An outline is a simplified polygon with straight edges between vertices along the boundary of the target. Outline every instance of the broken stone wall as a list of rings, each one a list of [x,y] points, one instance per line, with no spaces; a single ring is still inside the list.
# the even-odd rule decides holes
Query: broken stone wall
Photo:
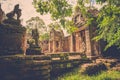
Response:
[[[23,27],[21,27],[17,29],[18,28],[14,28],[12,29],[11,27],[7,26],[0,26],[0,55],[9,55],[18,54],[25,53],[26,49],[26,29]],[[19,30],[20,28],[20,32]]]

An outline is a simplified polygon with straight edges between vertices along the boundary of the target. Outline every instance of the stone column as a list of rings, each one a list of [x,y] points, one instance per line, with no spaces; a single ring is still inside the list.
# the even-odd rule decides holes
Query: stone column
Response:
[[[70,52],[73,52],[73,33],[70,38]]]
[[[62,40],[60,40],[59,43],[59,52],[62,52],[62,45],[61,47],[62,43]]]
[[[55,40],[53,40],[53,53],[54,53],[56,49]]]
[[[63,45],[64,44],[64,40],[62,38],[61,45],[61,52],[65,51],[64,50]]]
[[[51,41],[49,39],[48,47],[50,53],[51,51]]]
[[[86,53],[87,57],[91,57],[92,55],[91,40],[90,31],[89,27],[88,26],[85,30],[85,34],[86,44]]]
[[[25,31],[25,34],[23,36],[23,47],[24,55],[26,55],[27,43],[27,35]]]
[[[79,35],[78,34],[80,33],[76,33],[75,37],[76,35],[76,52],[80,52],[80,48],[79,41]]]
[[[1,8],[1,3],[0,5],[0,25],[2,23],[4,16],[5,15],[2,9]]]

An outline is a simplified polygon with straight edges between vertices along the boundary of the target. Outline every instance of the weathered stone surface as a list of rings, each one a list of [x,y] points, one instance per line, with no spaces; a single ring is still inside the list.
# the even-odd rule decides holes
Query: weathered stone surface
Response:
[[[43,53],[41,53],[41,48],[28,48],[26,51],[26,55],[43,55]]]
[[[112,68],[113,67],[117,64],[118,60],[116,59],[96,59],[96,63],[104,63],[108,69]]]
[[[17,4],[16,6],[15,4],[14,10],[9,13],[5,16],[9,17],[6,19],[1,23],[0,24],[0,55],[12,55],[21,53],[25,53],[26,49],[26,28],[21,25],[20,21],[19,17],[20,19],[21,13],[21,9],[19,9],[19,4]],[[15,14],[17,15],[17,19],[14,19]]]
[[[54,52],[52,53],[57,52],[62,52],[63,50],[63,43],[64,45],[63,40],[64,40],[63,37],[64,39],[64,34],[62,30],[61,31],[57,31],[53,29],[52,29],[50,33],[50,37],[48,45],[49,45],[49,49],[48,47],[49,51],[50,52]]]
[[[119,71],[120,73],[120,67],[113,67],[112,70]]]
[[[115,66],[110,70],[113,70],[120,71],[120,62],[117,62]]]
[[[102,63],[89,63],[82,65],[80,69],[80,71],[82,74],[91,75],[89,76],[97,74],[102,71],[105,70],[107,70],[106,66]]]
[[[0,25],[2,23],[4,16],[4,12],[1,8],[1,3],[0,6]]]
[[[45,46],[49,46],[47,47],[49,48],[43,47],[43,52],[47,52],[51,53],[52,51],[52,53],[59,52],[79,52],[83,54],[87,55],[87,57],[91,58],[93,56],[100,56],[102,51],[101,44],[100,42],[102,41],[96,41],[92,40],[96,35],[96,30],[97,30],[95,22],[93,25],[89,25],[89,26],[84,25],[86,22],[86,20],[83,15],[79,12],[77,12],[73,17],[74,24],[77,25],[75,26],[79,28],[70,35],[66,37],[64,36],[63,32],[58,31],[54,30],[53,29],[50,33],[50,40],[49,38],[47,45],[45,42]],[[95,17],[97,16],[98,12],[98,10],[94,9],[92,11],[92,9],[88,11],[92,15]]]
[[[0,74],[1,80],[50,80],[50,71],[51,67],[50,62],[51,62],[49,58],[48,60],[43,58],[47,57],[49,56],[3,56],[5,57],[0,57]],[[36,61],[36,58],[40,58],[38,59]]]
[[[0,28],[0,55],[11,55],[20,53],[24,53],[26,49],[26,29],[23,27],[13,26],[9,25],[11,26],[7,25],[2,25],[1,23]]]

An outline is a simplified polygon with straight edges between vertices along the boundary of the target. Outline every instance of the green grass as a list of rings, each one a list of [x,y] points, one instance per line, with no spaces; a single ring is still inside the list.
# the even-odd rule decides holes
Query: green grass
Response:
[[[61,76],[54,80],[120,80],[120,72],[116,71],[105,71],[101,73],[97,74],[99,75],[89,76],[80,74],[78,69],[74,70],[74,71]]]

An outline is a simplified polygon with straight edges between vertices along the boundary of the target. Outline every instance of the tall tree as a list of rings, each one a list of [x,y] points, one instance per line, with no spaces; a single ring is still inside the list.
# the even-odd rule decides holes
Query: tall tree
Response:
[[[101,8],[99,12],[97,17],[93,17],[95,16],[90,14],[85,11],[90,10],[91,6],[90,9],[88,6],[88,8],[83,5],[89,0],[78,0],[78,5],[77,5],[80,9],[81,13],[82,13],[86,20],[86,25],[90,25],[88,26],[95,24],[97,27],[97,36],[93,39],[97,40],[97,41],[102,39],[103,40],[107,42],[107,47],[106,45],[105,50],[112,46],[112,45],[116,45],[116,46],[120,47],[120,36],[119,38],[120,32],[120,17],[119,19],[120,15],[120,1],[118,0],[95,0],[98,2],[96,3],[103,4],[105,5]],[[104,4],[105,2],[107,4]]]
[[[47,32],[47,28],[43,20],[37,16],[36,17],[32,17],[28,20],[26,22],[28,31],[29,31],[30,34],[31,30],[37,28],[40,34],[42,34],[46,32]]]
[[[48,26],[50,32],[52,29],[57,30],[61,30],[61,25],[57,22],[52,22],[54,23],[50,23]]]
[[[65,26],[67,20],[68,21],[69,18],[72,14],[72,5],[67,2],[69,1],[65,0],[33,0],[33,4],[37,11],[38,12],[43,15],[48,13],[49,14],[51,15],[52,20],[56,21],[60,23],[60,27],[61,26],[64,28],[68,26]]]
[[[39,40],[41,40],[41,41],[49,38],[48,31],[47,33],[47,28],[43,20],[37,16],[38,17],[32,17],[28,20],[26,21],[27,25],[26,24],[27,28],[27,32],[31,37],[32,35],[32,31],[37,29],[37,30],[39,33]],[[34,40],[30,39],[28,40],[32,41]]]
[[[107,4],[103,6],[104,7],[100,9],[100,12],[97,19],[98,25],[98,35],[94,38],[97,40],[103,39],[103,40],[107,42],[107,46],[106,46],[105,50],[112,46],[112,45],[116,45],[116,46],[120,47],[120,1],[118,0],[96,0],[100,3],[104,3],[106,2]]]

